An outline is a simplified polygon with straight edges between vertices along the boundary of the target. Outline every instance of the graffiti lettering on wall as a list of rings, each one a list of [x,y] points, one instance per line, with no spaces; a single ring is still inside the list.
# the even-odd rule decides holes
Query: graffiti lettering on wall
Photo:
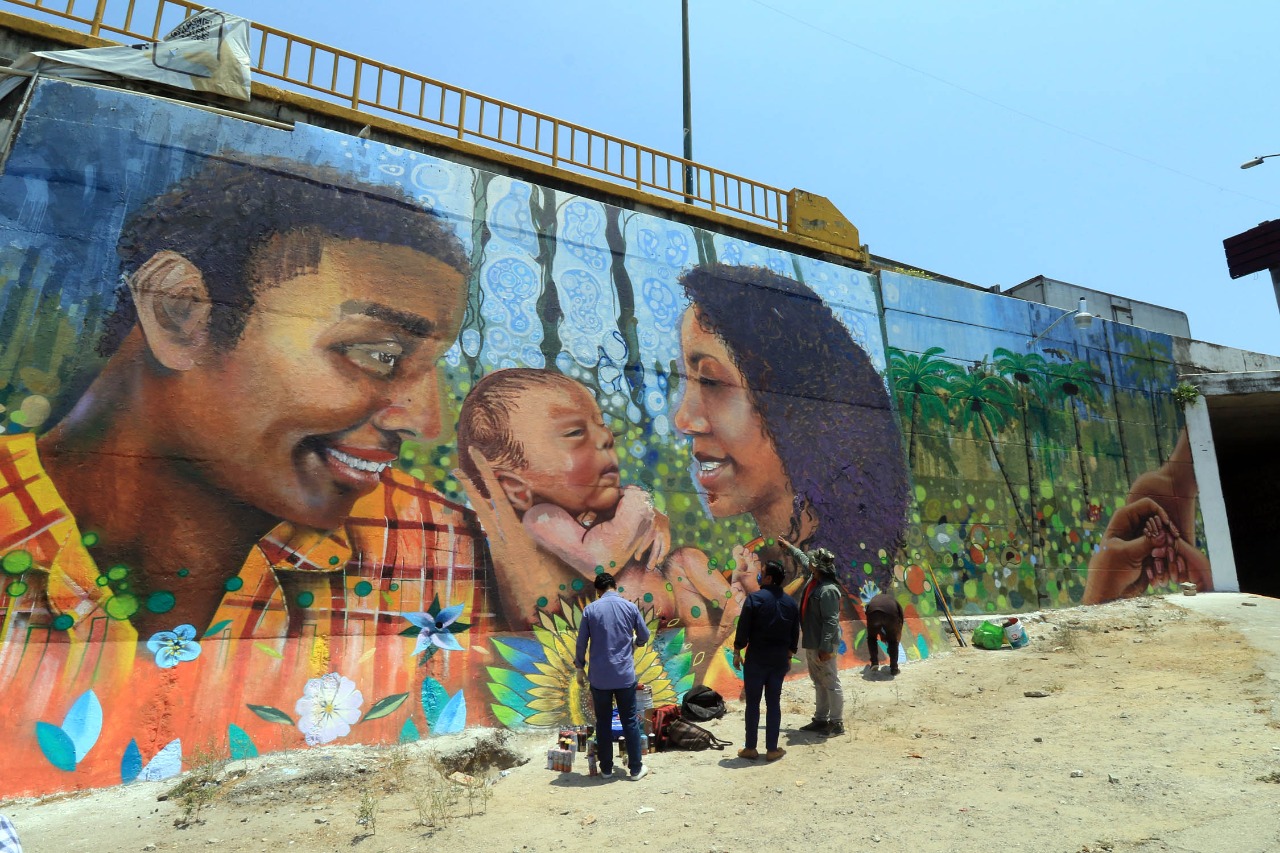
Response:
[[[636,653],[637,673],[659,701],[673,701],[698,682],[738,693],[729,637],[764,560],[782,559],[793,593],[805,577],[777,540],[833,551],[846,600],[841,665],[862,664],[864,601],[888,590],[905,608],[907,657],[926,657],[937,642],[937,594],[966,611],[1016,610],[1138,593],[1204,573],[1185,447],[1165,425],[1159,370],[1132,387],[1147,339],[1105,347],[1106,382],[1089,352],[1067,360],[1017,355],[1017,324],[915,323],[901,296],[931,287],[899,276],[882,288],[873,276],[411,152],[304,126],[279,132],[135,95],[44,80],[35,86],[0,181],[5,223],[0,243],[0,560],[0,667],[3,794],[166,778],[193,754],[234,756],[340,741],[407,742],[476,725],[550,726],[590,716],[571,666],[577,626],[597,574],[608,570],[646,615],[656,640]],[[947,299],[1011,300],[959,291]]]

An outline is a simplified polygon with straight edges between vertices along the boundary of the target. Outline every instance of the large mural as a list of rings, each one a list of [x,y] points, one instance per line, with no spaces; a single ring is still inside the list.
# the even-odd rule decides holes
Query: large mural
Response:
[[[288,133],[129,93],[41,80],[22,109],[0,179],[0,648],[0,795],[162,779],[205,759],[334,742],[407,742],[476,725],[551,726],[590,717],[570,663],[578,621],[597,573],[608,570],[648,617],[656,642],[637,652],[637,674],[663,704],[702,682],[738,694],[728,637],[763,559],[784,559],[793,591],[804,579],[779,540],[836,553],[846,600],[842,666],[865,664],[862,603],[881,590],[896,594],[907,614],[904,654],[918,660],[937,647],[939,600],[962,612],[1010,612],[1139,594],[1189,579],[1210,585],[1185,438],[1180,438],[1169,338],[1111,324],[1026,344],[1057,315],[1044,307],[886,272],[871,275],[409,151],[300,124]]]

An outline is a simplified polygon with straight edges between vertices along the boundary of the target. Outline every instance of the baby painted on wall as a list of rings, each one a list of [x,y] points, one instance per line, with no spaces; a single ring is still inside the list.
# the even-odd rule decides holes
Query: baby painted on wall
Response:
[[[546,369],[508,368],[487,375],[472,388],[461,407],[457,432],[458,452],[463,474],[489,499],[476,458],[477,453],[492,469],[493,476],[530,538],[564,564],[562,576],[536,579],[547,600],[572,598],[589,588],[599,569],[615,574],[621,594],[665,620],[678,618],[688,626],[712,624],[708,601],[724,602],[727,583],[718,572],[707,571],[705,555],[686,547],[671,555],[669,522],[644,489],[634,485],[622,486],[614,438],[590,389],[570,377]]]

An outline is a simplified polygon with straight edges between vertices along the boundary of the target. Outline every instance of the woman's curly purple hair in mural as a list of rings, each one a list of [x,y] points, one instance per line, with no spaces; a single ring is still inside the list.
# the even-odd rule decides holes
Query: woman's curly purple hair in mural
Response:
[[[886,386],[867,355],[823,301],[805,285],[764,268],[716,264],[694,267],[680,278],[700,325],[723,340],[743,377],[796,494],[795,521],[808,507],[818,518],[817,532],[803,547],[826,547],[837,555],[839,576],[853,592],[866,578],[859,566],[870,562],[875,582],[885,590],[891,578],[893,554],[900,545],[908,507],[909,485],[900,436]],[[877,554],[882,548],[890,555],[890,565],[882,565]]]

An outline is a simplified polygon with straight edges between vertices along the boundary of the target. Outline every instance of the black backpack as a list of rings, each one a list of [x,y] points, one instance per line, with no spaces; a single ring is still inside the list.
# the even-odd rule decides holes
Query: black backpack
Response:
[[[681,717],[692,722],[703,722],[724,717],[727,710],[723,699],[719,693],[713,689],[704,685],[699,685],[690,689],[686,694],[681,706]]]

